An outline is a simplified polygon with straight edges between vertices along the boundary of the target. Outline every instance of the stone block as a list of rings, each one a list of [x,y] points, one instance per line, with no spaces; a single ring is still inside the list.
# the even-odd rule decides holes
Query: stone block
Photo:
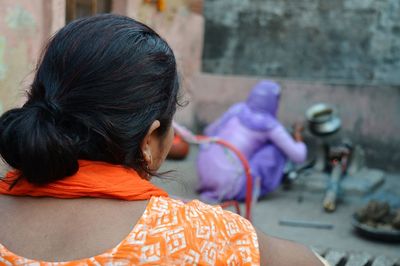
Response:
[[[364,266],[368,264],[372,258],[373,257],[369,254],[364,252],[360,253],[354,253],[350,254],[346,263],[345,266]]]
[[[395,262],[395,260],[391,258],[381,255],[376,258],[371,265],[372,266],[393,266]]]
[[[342,183],[342,187],[343,191],[347,194],[356,195],[364,195],[381,185],[384,181],[384,171],[377,169],[363,168],[352,176],[347,176],[343,179]]]
[[[353,176],[346,176],[342,178],[341,185],[341,192],[345,195],[358,195],[362,196],[370,192],[374,189],[381,185],[384,181],[384,172],[380,170],[376,169],[363,168]],[[310,170],[301,174],[299,178],[296,182],[297,184],[305,186],[308,190],[321,192],[326,190],[327,184],[329,183],[330,177],[328,173],[318,171]]]
[[[374,7],[373,3],[377,1],[375,0],[344,0],[344,6],[343,4],[344,9],[359,10],[364,10],[373,9]]]
[[[346,257],[346,252],[340,251],[331,250],[325,255],[325,259],[328,261],[329,265],[333,266],[340,265],[340,263],[344,261]]]

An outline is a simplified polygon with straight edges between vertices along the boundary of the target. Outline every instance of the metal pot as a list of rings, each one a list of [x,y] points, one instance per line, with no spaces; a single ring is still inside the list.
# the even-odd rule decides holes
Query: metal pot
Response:
[[[328,104],[324,103],[319,103],[310,107],[306,112],[306,120],[307,118],[309,128],[312,134],[319,136],[323,136],[332,134],[338,131],[341,127],[341,120],[338,116],[336,108]]]

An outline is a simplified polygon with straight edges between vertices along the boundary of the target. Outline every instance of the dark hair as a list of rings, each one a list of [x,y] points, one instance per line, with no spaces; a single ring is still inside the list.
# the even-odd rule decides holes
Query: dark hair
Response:
[[[28,94],[28,99],[22,108],[16,108],[8,111],[0,117],[0,153],[4,160],[12,167],[20,171],[20,178],[26,178],[30,183],[41,185],[72,175],[78,170],[78,159],[102,161],[114,164],[119,164],[139,170],[145,170],[140,149],[140,143],[154,120],[160,120],[159,135],[164,134],[169,129],[178,101],[178,91],[179,85],[175,59],[172,50],[160,36],[149,27],[128,17],[106,14],[73,21],[60,30],[49,42],[38,65],[36,74]]]

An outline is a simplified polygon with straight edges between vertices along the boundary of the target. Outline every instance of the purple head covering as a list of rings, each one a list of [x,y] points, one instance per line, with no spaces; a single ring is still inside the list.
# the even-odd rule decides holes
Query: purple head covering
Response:
[[[266,80],[262,80],[254,86],[247,100],[244,105],[243,109],[238,115],[241,122],[247,127],[253,130],[264,131],[272,129],[278,125],[277,116],[278,106],[280,95],[280,88],[278,84],[272,81]]]

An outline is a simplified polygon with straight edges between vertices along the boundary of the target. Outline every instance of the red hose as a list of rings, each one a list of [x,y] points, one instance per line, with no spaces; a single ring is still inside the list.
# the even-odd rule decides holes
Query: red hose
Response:
[[[253,189],[253,181],[248,160],[246,158],[235,146],[228,142],[221,139],[215,139],[215,140],[206,136],[198,136],[196,137],[200,140],[208,140],[215,143],[219,144],[227,148],[233,152],[234,152],[241,162],[244,168],[246,177],[246,190],[245,203],[246,209],[245,214],[245,218],[251,221],[251,209],[252,205]],[[227,205],[231,205],[233,204],[229,204]]]

